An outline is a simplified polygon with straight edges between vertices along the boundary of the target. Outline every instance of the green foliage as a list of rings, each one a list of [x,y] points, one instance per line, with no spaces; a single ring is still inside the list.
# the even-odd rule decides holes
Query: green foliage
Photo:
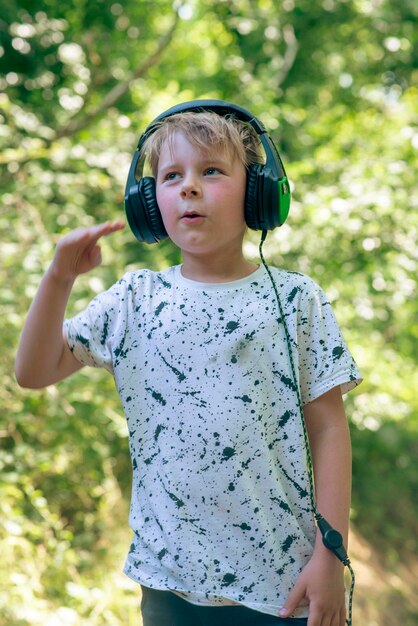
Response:
[[[3,569],[0,575],[0,624],[109,625],[137,623],[137,591],[118,573],[130,540],[126,522],[131,476],[125,421],[111,378],[102,372],[86,370],[57,386],[38,392],[20,391],[13,377],[14,356],[24,317],[61,234],[75,227],[122,216],[123,190],[131,155],[141,130],[160,111],[177,102],[197,97],[219,97],[238,102],[260,116],[281,148],[293,186],[293,204],[288,224],[270,235],[264,248],[269,262],[311,274],[328,292],[366,382],[346,400],[353,438],[353,520],[356,530],[380,550],[386,567],[395,571],[401,561],[411,564],[416,547],[417,481],[413,462],[417,453],[417,302],[418,226],[415,175],[417,168],[417,4],[412,0],[282,0],[228,0],[73,2],[5,0],[0,21],[0,179],[2,195],[0,214],[1,255],[0,310],[1,355],[0,424],[0,538]],[[131,267],[161,268],[180,261],[178,252],[168,241],[158,246],[138,246],[127,230],[103,244],[104,265],[77,282],[67,313],[74,313]],[[247,254],[257,257],[258,235],[248,235]]]

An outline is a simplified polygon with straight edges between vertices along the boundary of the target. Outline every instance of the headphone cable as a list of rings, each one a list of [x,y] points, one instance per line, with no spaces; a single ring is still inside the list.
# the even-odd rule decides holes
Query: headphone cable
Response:
[[[308,474],[311,507],[314,517],[319,529],[323,536],[324,543],[349,570],[351,579],[350,586],[348,604],[348,618],[346,621],[347,626],[352,626],[352,611],[355,581],[355,575],[349,558],[343,548],[343,556],[339,555],[326,543],[323,525],[330,531],[336,532],[322,516],[317,509],[315,500],[314,477],[312,457],[306,425],[304,417],[302,399],[292,351],[292,341],[285,317],[284,312],[278,290],[270,269],[265,260],[262,248],[267,235],[267,230],[263,230],[259,246],[259,256],[272,284],[275,294],[278,306],[279,315],[278,324],[282,322],[285,334],[289,357],[296,395],[298,408],[302,423],[304,441]]]

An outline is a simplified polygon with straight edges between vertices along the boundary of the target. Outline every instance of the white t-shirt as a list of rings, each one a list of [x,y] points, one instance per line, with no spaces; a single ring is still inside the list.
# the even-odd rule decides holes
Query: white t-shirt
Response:
[[[69,346],[81,364],[107,368],[114,376],[128,422],[133,478],[130,522],[134,535],[124,570],[128,576],[147,587],[172,590],[198,604],[240,603],[266,613],[277,614],[300,572],[311,556],[316,532],[310,502],[303,433],[284,329],[270,279],[263,266],[246,278],[229,283],[205,284],[183,278],[180,265],[158,273],[147,270],[130,272],[106,292],[96,297],[85,311],[65,323]],[[361,377],[343,339],[326,295],[309,277],[299,274],[271,268],[282,302],[304,405],[339,384],[345,393],[361,381]],[[307,616],[306,606],[295,615]]]

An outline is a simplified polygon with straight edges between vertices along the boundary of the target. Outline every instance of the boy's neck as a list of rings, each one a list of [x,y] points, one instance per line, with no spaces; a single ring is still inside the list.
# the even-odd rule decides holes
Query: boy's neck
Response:
[[[235,281],[250,275],[258,269],[258,265],[247,260],[242,255],[234,259],[230,258],[226,259],[218,257],[197,257],[184,254],[181,272],[184,277],[198,282],[215,283],[223,283]]]

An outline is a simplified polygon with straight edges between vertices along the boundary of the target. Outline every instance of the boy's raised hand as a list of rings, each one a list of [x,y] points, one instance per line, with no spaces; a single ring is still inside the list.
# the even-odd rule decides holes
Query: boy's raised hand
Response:
[[[82,365],[75,358],[70,350],[63,334],[63,324],[66,307],[74,281],[78,275],[87,272],[100,264],[101,258],[99,242],[100,238],[122,229],[125,224],[119,220],[70,232],[58,242],[53,261],[42,280],[29,312],[23,329],[16,359],[16,378],[21,386],[32,388],[41,388],[59,381],[78,370]]]
[[[52,264],[50,270],[57,279],[65,281],[73,281],[78,275],[85,273],[98,266],[101,262],[101,251],[98,242],[101,238],[124,228],[125,223],[121,221],[116,221],[105,223],[90,227],[77,229],[67,234],[58,242]]]

